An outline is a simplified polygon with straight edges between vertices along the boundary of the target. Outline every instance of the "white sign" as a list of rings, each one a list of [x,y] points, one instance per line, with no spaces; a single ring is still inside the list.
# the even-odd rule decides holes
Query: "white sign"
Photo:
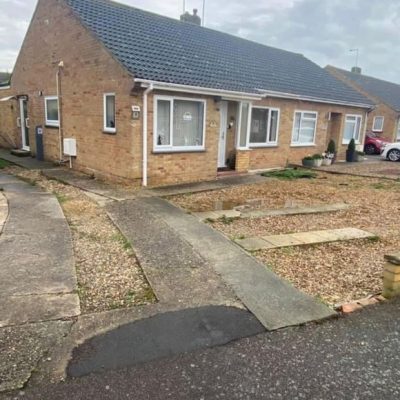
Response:
[[[189,112],[185,112],[183,115],[183,120],[186,121],[192,121],[193,118],[191,113]]]

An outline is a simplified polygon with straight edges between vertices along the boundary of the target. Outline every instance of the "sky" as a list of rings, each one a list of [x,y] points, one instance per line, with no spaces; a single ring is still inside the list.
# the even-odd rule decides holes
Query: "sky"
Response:
[[[348,50],[359,49],[359,65],[365,74],[400,83],[400,0],[260,0],[256,1],[232,0],[206,0],[205,26],[264,44],[300,53],[323,67],[329,64],[349,70],[356,62],[356,53]],[[0,71],[12,71],[17,56],[36,4],[36,0],[0,0]],[[178,19],[183,9],[183,0],[118,0],[123,3]],[[201,16],[203,0],[186,0],[186,9],[190,11],[197,7]]]

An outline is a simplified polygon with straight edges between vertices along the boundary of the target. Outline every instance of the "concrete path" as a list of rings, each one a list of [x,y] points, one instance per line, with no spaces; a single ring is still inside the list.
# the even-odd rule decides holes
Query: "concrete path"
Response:
[[[10,162],[23,168],[33,170],[39,170],[52,169],[56,167],[54,163],[50,162],[43,161],[39,161],[35,158],[31,157],[18,157],[10,153],[10,150],[0,148],[0,159],[2,159]]]
[[[370,307],[348,317],[319,324],[264,333],[223,346],[171,357],[141,365],[116,371],[107,371],[52,385],[26,390],[21,400],[115,400],[119,399],[184,400],[192,399],[267,400],[293,400],[297,399],[322,400],[398,400],[400,396],[399,371],[400,359],[400,300]],[[20,398],[16,392],[9,399]]]
[[[338,203],[336,204],[321,205],[305,207],[289,207],[278,209],[271,209],[267,210],[259,209],[245,209],[241,210],[240,206],[231,210],[220,210],[192,213],[201,220],[216,220],[224,217],[229,218],[259,218],[276,216],[299,215],[316,214],[333,212],[347,210],[350,206],[343,203]]]
[[[0,327],[15,325],[31,322],[53,320],[75,316],[80,313],[79,300],[76,292],[77,286],[75,273],[72,243],[69,228],[57,199],[53,195],[43,192],[38,188],[8,175],[0,174],[0,185],[9,203],[9,216],[0,240]]]
[[[218,274],[243,303],[258,319],[266,328],[271,330],[321,319],[336,315],[333,311],[321,303],[304,294],[279,277],[235,244],[213,229],[164,200],[155,197],[139,199],[135,201],[112,204],[109,209],[112,218],[131,242],[146,274],[151,273],[148,277],[157,295],[157,281],[160,288],[167,282],[166,295],[179,298],[180,291],[189,291],[184,297],[191,296],[194,302],[198,295],[204,300],[215,300],[216,296],[226,298],[225,288],[220,286]],[[203,298],[204,290],[190,292],[190,281],[200,272],[201,279],[198,285],[194,279],[194,287],[206,288],[209,297]],[[190,260],[195,260],[194,264],[187,264],[185,269],[178,268]],[[172,271],[172,278],[178,281],[170,281]],[[154,229],[147,229],[152,224]]]
[[[253,237],[235,240],[240,246],[249,251],[253,251],[286,247],[310,245],[313,244],[318,244],[359,239],[376,238],[376,235],[356,228],[343,228],[341,229],[337,229],[317,231],[304,232],[288,234],[275,235],[271,235],[260,237]]]

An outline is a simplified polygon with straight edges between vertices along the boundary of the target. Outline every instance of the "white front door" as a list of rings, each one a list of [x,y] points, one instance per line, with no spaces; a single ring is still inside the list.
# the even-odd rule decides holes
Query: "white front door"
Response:
[[[28,108],[28,104],[27,99],[21,98],[19,101],[20,109],[20,113],[19,122],[21,128],[22,144],[22,149],[25,150],[29,151],[30,150],[29,139],[29,125]]]
[[[226,139],[228,124],[228,102],[222,101],[220,104],[220,134],[219,138],[218,159],[218,168],[222,168],[226,167]]]

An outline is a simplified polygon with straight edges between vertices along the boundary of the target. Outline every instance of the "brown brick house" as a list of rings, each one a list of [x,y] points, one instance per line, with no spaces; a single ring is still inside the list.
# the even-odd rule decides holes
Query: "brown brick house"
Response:
[[[343,157],[346,144],[352,136],[362,145],[371,101],[301,55],[265,46],[196,25],[164,17],[106,0],[39,0],[38,4],[14,69],[9,88],[0,88],[0,145],[7,147],[21,147],[37,155],[35,132],[37,127],[42,128],[44,157],[51,160],[68,160],[63,151],[63,139],[76,139],[77,152],[72,161],[73,168],[104,177],[155,185],[215,179],[219,170],[229,167],[239,172],[284,166],[289,162],[298,162],[306,155],[324,151],[331,136],[339,146],[339,157]]]
[[[376,105],[369,115],[367,127],[367,132],[372,132],[378,135],[389,139],[395,142],[400,141],[400,85],[390,82],[368,76],[362,74],[360,69],[353,71],[348,71],[331,66],[325,68],[334,76],[352,87],[371,100]]]

